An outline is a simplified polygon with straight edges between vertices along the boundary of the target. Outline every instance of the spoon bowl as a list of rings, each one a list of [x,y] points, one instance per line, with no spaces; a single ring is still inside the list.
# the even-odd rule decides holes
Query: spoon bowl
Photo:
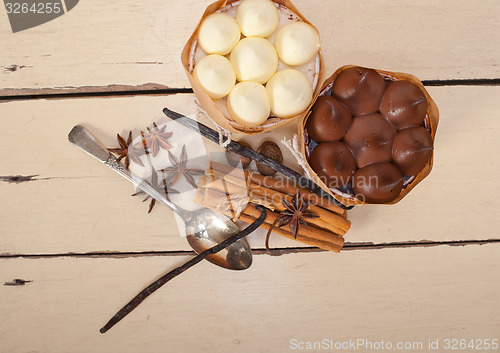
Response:
[[[186,222],[186,230],[188,242],[195,252],[199,254],[205,250],[211,248],[240,231],[236,224],[226,217],[221,217],[221,214],[211,210],[205,209],[193,212],[190,222]],[[243,270],[251,266],[252,260],[252,255],[250,247],[245,239],[240,239],[242,240],[235,243],[215,254],[207,256],[207,260],[219,266],[230,269],[237,270]]]
[[[240,232],[239,227],[226,216],[209,209],[203,209],[195,211],[188,211],[171,202],[165,195],[159,192],[150,184],[132,173],[98,142],[94,136],[84,127],[77,125],[71,131],[68,136],[69,141],[102,162],[150,196],[166,206],[179,215],[185,223],[187,238],[188,242],[196,253],[200,253],[215,246],[236,233]],[[221,267],[234,270],[243,270],[251,266],[252,260],[251,247],[243,237],[218,253],[207,256],[207,260]]]

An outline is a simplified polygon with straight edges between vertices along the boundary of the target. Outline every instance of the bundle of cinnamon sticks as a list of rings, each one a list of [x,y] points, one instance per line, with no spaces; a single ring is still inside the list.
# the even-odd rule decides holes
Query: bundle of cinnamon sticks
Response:
[[[308,209],[320,217],[307,220],[308,227],[300,227],[296,239],[287,227],[274,227],[272,231],[288,238],[295,239],[305,244],[336,252],[339,252],[345,242],[343,237],[350,227],[350,222],[346,217],[346,211],[330,201],[306,189],[297,186],[285,180],[260,175],[252,172],[234,168],[217,162],[212,162],[210,167],[200,179],[199,186],[194,201],[204,206],[225,214],[229,217],[251,223],[257,219],[260,213],[254,205],[259,204],[268,208],[267,216],[261,228],[269,230],[284,209],[282,199],[290,201],[299,189],[302,198],[310,203]]]

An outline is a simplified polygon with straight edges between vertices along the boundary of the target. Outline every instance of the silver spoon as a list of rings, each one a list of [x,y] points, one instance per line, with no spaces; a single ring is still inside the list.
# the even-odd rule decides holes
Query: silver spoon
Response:
[[[150,184],[132,173],[98,142],[94,136],[84,127],[77,125],[71,131],[68,136],[69,141],[111,168],[138,188],[166,206],[181,217],[185,223],[187,239],[194,251],[199,254],[205,250],[213,247],[241,230],[227,217],[209,209],[203,209],[196,211],[187,211],[167,199],[165,195],[159,192]],[[207,256],[207,260],[221,267],[234,270],[243,270],[249,268],[252,262],[252,254],[248,242],[243,238],[232,244],[218,253]]]

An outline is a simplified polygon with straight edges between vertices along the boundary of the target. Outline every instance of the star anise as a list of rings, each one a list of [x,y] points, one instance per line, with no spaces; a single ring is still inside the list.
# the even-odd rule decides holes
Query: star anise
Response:
[[[168,188],[176,183],[181,175],[185,178],[187,182],[195,188],[197,188],[197,185],[194,179],[194,176],[203,175],[204,171],[199,169],[187,168],[186,165],[188,158],[185,145],[184,145],[181,152],[180,161],[168,150],[169,159],[172,164],[172,166],[165,168],[160,171],[164,172],[168,174],[166,183]]]
[[[154,158],[159,153],[160,149],[170,150],[173,146],[167,142],[167,139],[171,137],[173,133],[171,132],[165,132],[166,128],[166,124],[162,128],[158,128],[157,124],[153,121],[153,128],[146,127],[148,132],[141,131],[141,135],[143,138],[143,140],[135,146],[137,147],[141,145],[145,148],[149,148],[151,152]]]
[[[144,166],[143,162],[140,160],[139,156],[145,154],[145,150],[142,148],[138,148],[135,146],[131,146],[132,140],[132,131],[130,131],[127,141],[117,133],[117,139],[121,148],[108,148],[108,152],[109,151],[118,155],[118,162],[125,158],[125,165],[128,170],[130,164],[130,160],[131,160],[141,166]]]
[[[309,210],[308,211],[309,203],[303,199],[298,189],[296,194],[295,194],[290,202],[283,198],[282,199],[282,204],[285,209],[281,212],[269,230],[266,237],[266,248],[269,253],[269,238],[274,226],[280,227],[289,225],[290,231],[295,239],[297,237],[301,223],[307,227],[306,219],[311,219],[320,217],[315,213]]]
[[[179,193],[176,189],[167,188],[165,179],[160,180],[157,172],[152,168],[151,180],[151,184],[157,191],[166,195],[171,194],[177,194]],[[156,199],[152,198],[143,191],[141,190],[131,195],[134,196],[141,196],[146,195],[142,202],[146,202],[147,200],[151,199],[148,211],[148,215],[152,211],[156,203]]]

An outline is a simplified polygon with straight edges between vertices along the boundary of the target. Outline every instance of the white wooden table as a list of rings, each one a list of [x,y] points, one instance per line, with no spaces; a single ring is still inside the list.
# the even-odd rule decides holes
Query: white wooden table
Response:
[[[348,214],[352,224],[344,250],[339,254],[318,251],[274,235],[272,245],[285,251],[282,257],[264,255],[262,233],[248,238],[255,252],[253,267],[243,272],[230,272],[204,262],[166,285],[104,336],[97,330],[142,288],[193,255],[186,241],[178,236],[173,215],[159,206],[148,216],[145,205],[130,196],[132,186],[68,143],[67,134],[76,123],[89,127],[107,146],[115,146],[115,133],[138,132],[161,117],[164,105],[187,114],[194,114],[193,94],[187,93],[189,84],[180,63],[180,52],[210,0],[84,1],[58,19],[13,35],[5,11],[0,7],[0,298],[0,353],[31,352],[250,352],[335,351],[331,349],[307,349],[307,343],[355,341],[417,343],[410,351],[446,351],[446,339],[500,339],[500,236],[497,223],[500,209],[499,166],[500,102],[500,5],[498,1],[454,1],[294,0],[295,4],[320,31],[328,75],[341,65],[352,64],[410,73],[422,79],[441,112],[435,147],[435,162],[432,174],[397,205],[357,207]],[[362,346],[344,347],[343,352],[371,351]],[[290,134],[294,127],[289,125],[277,133]],[[16,278],[28,281],[23,285],[11,285]],[[429,341],[438,343],[438,350],[429,348]],[[470,347],[459,351],[476,352]]]

